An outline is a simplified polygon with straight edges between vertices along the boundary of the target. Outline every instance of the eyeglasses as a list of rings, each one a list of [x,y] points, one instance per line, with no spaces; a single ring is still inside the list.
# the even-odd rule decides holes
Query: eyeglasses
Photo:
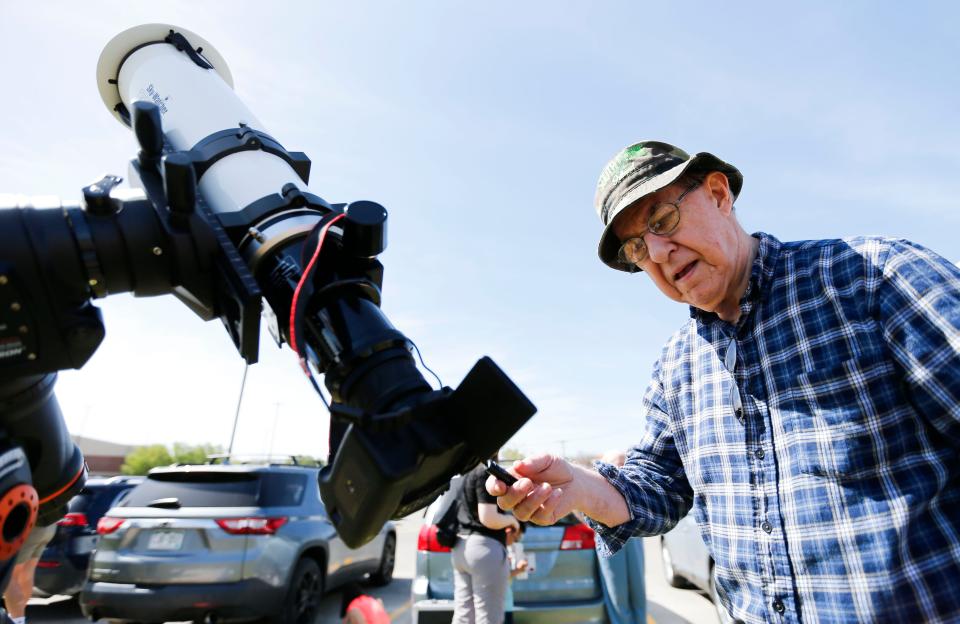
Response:
[[[732,339],[727,348],[724,359],[724,366],[733,376],[737,363],[737,351],[736,340]],[[740,422],[744,423],[743,409],[743,405],[738,386],[735,381],[731,388],[731,402],[733,406],[735,415]]]
[[[640,235],[628,239],[622,243],[618,253],[618,258],[621,263],[638,265],[648,258],[649,252],[643,237],[648,233],[652,233],[658,236],[669,236],[677,229],[680,219],[679,205],[687,194],[701,185],[703,179],[696,179],[688,186],[674,202],[659,202],[654,205],[647,220],[647,230]]]

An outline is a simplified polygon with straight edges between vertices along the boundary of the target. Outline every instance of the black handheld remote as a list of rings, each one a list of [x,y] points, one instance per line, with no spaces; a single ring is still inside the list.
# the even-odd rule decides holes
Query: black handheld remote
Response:
[[[485,461],[486,471],[509,486],[513,485],[518,479],[501,466],[492,460]]]

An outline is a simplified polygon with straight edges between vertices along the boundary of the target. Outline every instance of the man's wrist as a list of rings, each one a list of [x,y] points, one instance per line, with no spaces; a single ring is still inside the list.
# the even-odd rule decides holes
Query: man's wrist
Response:
[[[606,482],[597,472],[580,465],[572,464],[573,478],[569,484],[565,487],[571,489],[573,508],[593,518],[599,513],[597,492],[598,480]]]
[[[627,502],[623,496],[605,477],[595,470],[573,464],[574,477],[567,487],[572,489],[572,498],[575,508],[594,520],[610,527],[619,525],[631,519]]]

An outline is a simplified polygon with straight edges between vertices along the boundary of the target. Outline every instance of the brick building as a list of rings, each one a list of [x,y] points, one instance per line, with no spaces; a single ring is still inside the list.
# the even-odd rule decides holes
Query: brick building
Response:
[[[107,476],[120,474],[120,467],[128,453],[134,449],[136,445],[127,445],[79,436],[73,436],[74,442],[78,445],[86,460],[90,476]]]

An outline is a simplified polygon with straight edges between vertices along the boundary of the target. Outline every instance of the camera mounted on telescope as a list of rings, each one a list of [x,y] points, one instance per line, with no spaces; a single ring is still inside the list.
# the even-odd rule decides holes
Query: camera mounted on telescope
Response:
[[[105,47],[98,64],[98,88],[109,110],[135,133],[141,150],[130,166],[130,179],[143,193],[120,190],[118,178],[108,177],[84,189],[84,202],[44,211],[25,205],[0,213],[0,265],[23,308],[19,319],[0,318],[0,373],[21,376],[82,367],[104,337],[103,321],[90,299],[125,291],[141,297],[172,293],[205,320],[220,318],[243,359],[256,363],[261,311],[270,319],[273,338],[292,347],[313,384],[313,371],[320,373],[331,396],[330,457],[318,484],[330,517],[346,544],[356,547],[372,539],[389,517],[401,517],[431,502],[455,474],[465,472],[504,444],[536,409],[490,358],[481,358],[456,390],[430,387],[417,368],[411,341],[391,324],[380,309],[383,266],[376,257],[385,249],[387,210],[373,201],[332,204],[309,190],[310,160],[301,152],[291,152],[270,135],[234,93],[227,64],[207,41],[183,29],[157,24],[133,28],[118,35]],[[2,332],[18,319],[28,323],[32,342]]]

